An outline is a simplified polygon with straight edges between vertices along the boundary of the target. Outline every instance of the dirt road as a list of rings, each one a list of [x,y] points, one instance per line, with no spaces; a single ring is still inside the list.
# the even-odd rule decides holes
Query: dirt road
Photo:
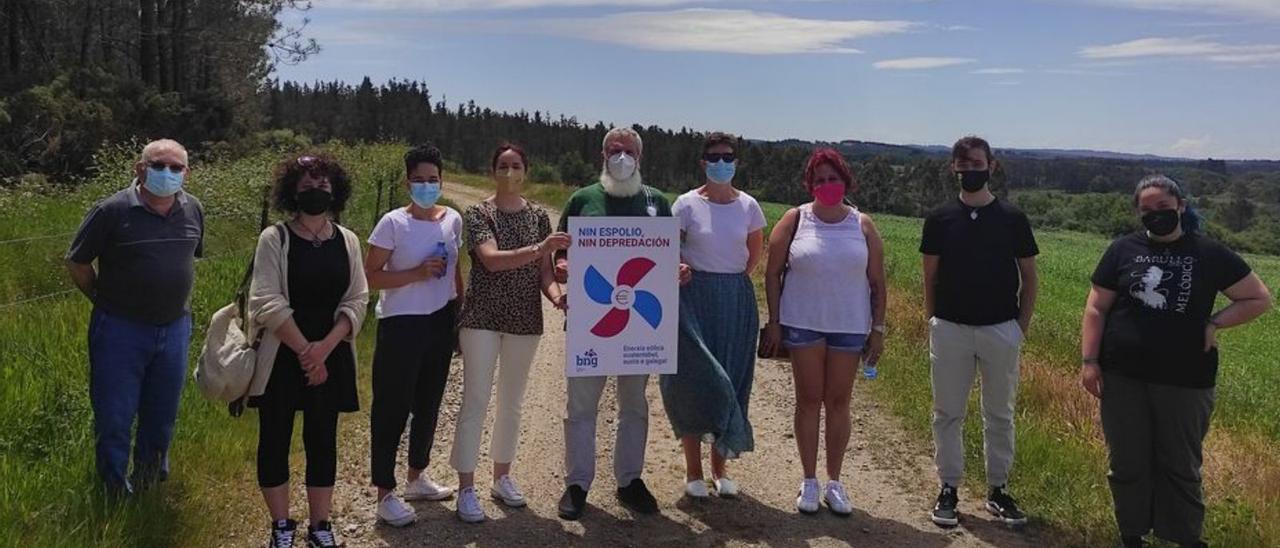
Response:
[[[983,495],[962,490],[963,527],[947,530],[935,527],[926,517],[936,491],[930,446],[911,441],[895,418],[868,398],[862,378],[855,386],[853,435],[846,458],[844,480],[856,509],[852,517],[840,518],[824,510],[815,516],[799,515],[793,505],[801,474],[792,431],[793,390],[789,364],[765,360],[758,363],[750,413],[756,436],[756,451],[730,464],[730,475],[740,483],[743,497],[694,501],[683,496],[684,460],[663,411],[656,379],[650,381],[650,434],[644,479],[660,502],[661,514],[635,517],[616,502],[611,468],[615,407],[612,383],[601,403],[598,474],[585,516],[578,522],[561,521],[556,514],[556,503],[563,489],[564,338],[560,313],[545,305],[546,327],[528,386],[519,452],[513,473],[531,503],[524,509],[509,509],[487,498],[490,462],[483,450],[477,480],[489,520],[480,524],[464,524],[454,515],[455,501],[415,503],[419,518],[415,525],[400,530],[374,523],[374,489],[368,486],[368,401],[362,401],[362,412],[343,416],[340,432],[340,461],[333,519],[344,546],[709,546],[736,545],[801,546],[1045,546],[1034,528],[1016,533],[993,521],[977,504]],[[454,359],[429,472],[436,481],[456,486],[456,475],[447,462],[461,397],[461,359]],[[462,209],[486,197],[486,191],[455,184],[446,188],[446,195]],[[244,546],[265,543],[265,517],[235,539]],[[307,515],[300,485],[294,498],[294,517]],[[301,455],[294,456],[295,478],[302,478]],[[260,507],[244,511],[266,514]],[[482,448],[488,448],[487,430]]]

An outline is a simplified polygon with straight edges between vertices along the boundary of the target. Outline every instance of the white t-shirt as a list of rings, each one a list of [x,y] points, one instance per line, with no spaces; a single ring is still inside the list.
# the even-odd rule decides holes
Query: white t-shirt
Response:
[[[418,220],[412,217],[407,208],[401,207],[393,210],[384,215],[374,228],[368,240],[371,245],[390,250],[391,254],[383,270],[396,272],[413,269],[435,253],[438,242],[444,242],[447,255],[447,269],[443,276],[411,283],[397,288],[381,290],[376,312],[379,318],[406,315],[428,315],[441,309],[457,296],[455,273],[461,245],[462,221],[459,212],[444,206],[445,214],[437,221]]]
[[[747,193],[739,191],[737,199],[725,204],[716,203],[700,195],[696,189],[679,196],[672,207],[672,215],[679,219],[680,227],[685,234],[680,255],[693,270],[712,273],[741,273],[745,271],[749,257],[747,235],[766,226],[765,217],[757,201]]]

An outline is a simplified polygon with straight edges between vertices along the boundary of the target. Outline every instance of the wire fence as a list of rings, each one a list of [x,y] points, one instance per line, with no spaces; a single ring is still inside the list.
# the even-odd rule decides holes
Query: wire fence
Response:
[[[3,310],[37,302],[64,296],[73,293],[78,292],[78,288],[70,288],[39,295],[16,300],[11,302],[0,304],[0,310]],[[247,260],[250,254],[257,247],[247,247],[241,249],[226,251],[212,255],[195,259],[196,263],[216,260],[236,255],[243,257]]]

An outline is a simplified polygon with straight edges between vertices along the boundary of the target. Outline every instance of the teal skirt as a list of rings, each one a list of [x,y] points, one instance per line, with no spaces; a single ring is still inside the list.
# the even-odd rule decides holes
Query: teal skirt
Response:
[[[677,437],[695,436],[712,443],[717,451],[726,458],[737,458],[741,453],[753,450],[754,444],[752,429],[748,419],[749,398],[752,387],[759,323],[753,283],[746,274],[714,274],[694,271],[691,281],[680,289],[679,332],[677,374],[660,376],[660,385],[665,410]]]

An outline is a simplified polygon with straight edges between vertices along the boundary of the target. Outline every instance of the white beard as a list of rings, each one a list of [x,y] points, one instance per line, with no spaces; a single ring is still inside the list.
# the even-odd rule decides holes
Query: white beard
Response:
[[[607,167],[602,169],[599,180],[606,194],[615,197],[622,198],[634,196],[642,190],[643,183],[641,174],[639,168],[634,172],[630,178],[623,180],[616,179],[609,173]]]

